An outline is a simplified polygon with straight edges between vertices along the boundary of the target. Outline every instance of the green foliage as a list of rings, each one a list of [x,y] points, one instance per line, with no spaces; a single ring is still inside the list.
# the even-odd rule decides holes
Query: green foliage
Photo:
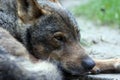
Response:
[[[103,24],[118,24],[119,26],[120,22],[120,0],[93,0],[91,1],[87,4],[80,6],[75,7],[73,10],[73,13],[74,11],[75,15],[80,16],[81,15],[86,16],[86,17],[91,19],[98,20]]]

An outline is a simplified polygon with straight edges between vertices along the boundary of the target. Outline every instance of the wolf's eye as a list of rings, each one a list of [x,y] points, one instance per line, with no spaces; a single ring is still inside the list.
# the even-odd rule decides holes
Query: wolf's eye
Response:
[[[54,38],[59,41],[64,42],[65,41],[65,37],[63,33],[61,32],[57,32],[54,34]]]
[[[60,36],[56,36],[55,38],[60,41],[64,41],[64,37]]]

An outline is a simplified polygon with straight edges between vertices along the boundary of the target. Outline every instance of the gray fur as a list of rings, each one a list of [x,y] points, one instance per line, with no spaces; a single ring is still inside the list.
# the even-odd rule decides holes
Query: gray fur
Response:
[[[57,66],[47,61],[40,61],[35,63],[30,60],[30,57],[28,53],[24,47],[23,45],[18,42],[5,30],[1,28],[0,29],[0,80],[62,80],[62,76],[61,73],[57,67]]]
[[[17,9],[16,2],[18,0],[0,0],[1,5],[2,4],[0,9],[3,11],[0,11],[0,26],[1,26],[6,29],[16,38],[20,41],[24,43],[25,44],[30,44],[25,42],[27,42],[26,37],[26,33],[29,27],[31,28],[32,26],[36,25],[36,24],[28,26],[27,24],[23,25],[25,24],[21,24],[20,25],[19,20],[17,13]],[[54,16],[55,17],[55,15],[57,19],[60,19],[61,17],[60,23],[58,22],[57,21],[56,25],[61,25],[61,27],[64,23],[65,27],[67,27],[73,34],[75,30],[74,29],[78,27],[78,26],[75,19],[73,17],[70,12],[65,9],[62,7],[58,7],[58,5],[55,5],[57,4],[51,2],[48,0],[37,0],[37,1],[40,5],[40,7],[47,11],[52,12],[52,15],[48,15],[48,16],[52,16],[50,17]],[[49,20],[48,20],[45,22],[44,19],[47,15],[44,15],[46,16],[42,16],[40,20],[43,20],[43,22],[47,23],[49,23]],[[40,26],[44,28],[46,26],[44,25]],[[55,26],[52,22],[51,25],[51,26]],[[52,20],[54,19],[55,21],[55,18],[52,19]],[[42,31],[40,34],[43,33]],[[37,23],[41,24],[38,22],[37,22]],[[37,32],[36,35],[38,34]]]
[[[76,72],[73,74],[79,74],[85,71],[84,67],[82,66],[81,62],[83,58],[87,57],[89,58],[85,53],[83,48],[78,44],[80,40],[80,37],[77,23],[76,22],[76,21],[70,12],[65,9],[61,6],[56,3],[52,2],[49,0],[31,0],[34,4],[30,3],[30,0],[0,0],[0,26],[10,32],[10,34],[22,44],[22,45],[26,47],[26,48],[34,57],[38,59],[45,60],[45,61],[49,59],[50,62],[55,62],[53,61],[57,62],[57,64],[55,63],[54,64],[65,70],[69,73],[71,73]],[[21,7],[17,7],[20,5],[17,6],[17,1],[19,1]],[[63,34],[58,34],[60,35],[56,37],[55,34],[60,32]],[[52,80],[52,76],[51,78],[52,75],[48,76],[44,76],[47,78],[50,77],[51,79],[48,80]],[[34,2],[35,1],[37,1],[38,5],[37,6]],[[56,80],[61,77],[59,74]],[[41,11],[39,12],[37,14],[37,11]],[[45,75],[47,74],[45,70]],[[17,64],[15,63],[15,65],[19,65]],[[21,73],[23,72],[25,71],[21,71]],[[54,77],[57,76],[56,74]],[[30,73],[32,73],[31,70]],[[56,67],[55,70],[56,72]],[[51,70],[50,71],[52,74]],[[27,76],[29,75],[24,75]],[[34,79],[34,74],[33,77]]]
[[[13,56],[10,55],[4,51],[0,49],[0,71],[1,69],[0,74],[0,80],[62,80],[61,74],[58,70],[56,66],[48,62],[42,61],[39,63],[34,64],[30,62],[30,61],[23,58],[17,58]],[[34,70],[35,69],[37,70]]]

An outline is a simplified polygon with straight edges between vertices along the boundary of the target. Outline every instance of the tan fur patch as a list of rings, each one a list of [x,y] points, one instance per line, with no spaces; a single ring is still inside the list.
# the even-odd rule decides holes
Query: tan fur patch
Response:
[[[0,46],[6,50],[6,52],[7,52],[15,56],[19,56],[17,57],[21,56],[26,58],[29,59],[28,51],[26,50],[22,44],[21,44],[9,34],[10,33],[5,30],[1,28],[0,29]]]
[[[111,71],[109,70],[120,71],[120,59],[114,59],[100,60],[95,60],[97,59],[93,60],[96,62],[96,66],[94,67],[92,71],[94,72],[92,73],[99,73],[96,71],[104,72],[109,71],[107,72]]]

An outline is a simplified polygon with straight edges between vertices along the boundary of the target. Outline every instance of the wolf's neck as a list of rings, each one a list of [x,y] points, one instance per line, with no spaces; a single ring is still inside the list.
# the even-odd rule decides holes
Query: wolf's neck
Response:
[[[15,27],[14,29],[15,25],[16,27],[16,19],[14,15],[9,15],[11,14],[4,13],[4,11],[0,11],[0,27],[4,27],[3,28],[8,30],[12,35],[15,35],[14,32]]]
[[[6,10],[7,11],[11,11],[12,9],[12,12],[16,12],[17,8],[16,4],[17,6],[16,1],[17,0],[0,0],[0,9]]]
[[[14,30],[16,26],[17,16],[17,11],[16,4],[16,0],[0,0],[0,27],[2,27],[6,29],[14,36],[16,35],[15,32],[15,30]]]

